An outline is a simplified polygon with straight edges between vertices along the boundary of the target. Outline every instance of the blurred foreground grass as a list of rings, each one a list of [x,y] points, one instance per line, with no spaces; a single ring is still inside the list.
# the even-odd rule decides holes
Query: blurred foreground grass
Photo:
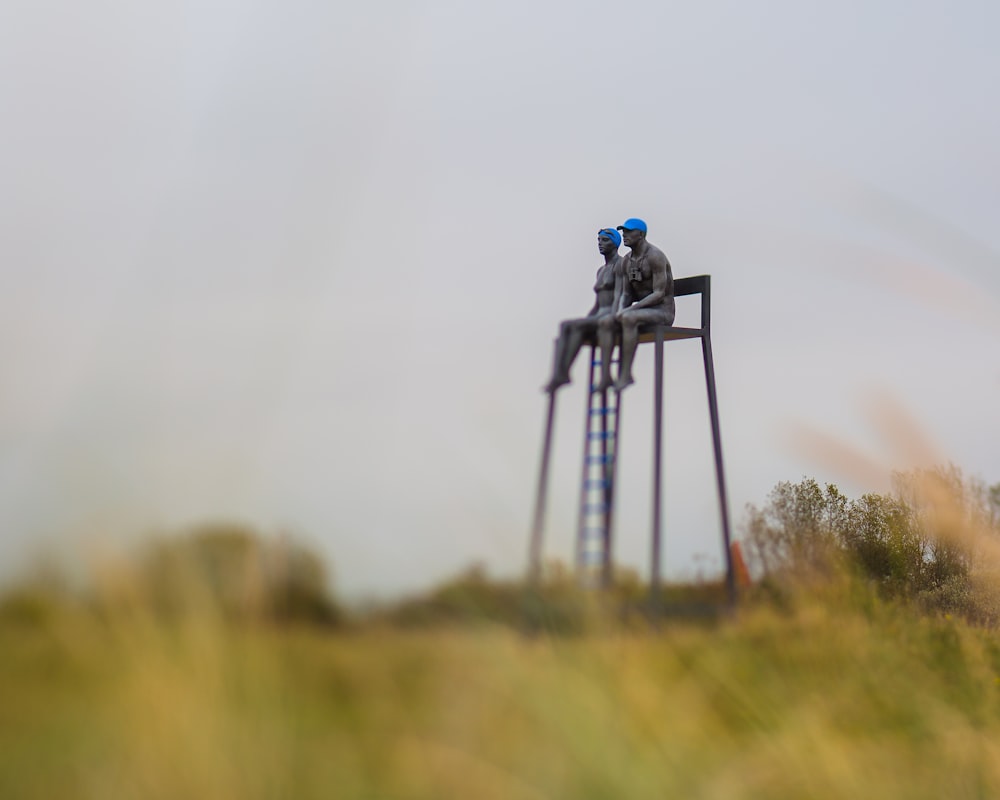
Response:
[[[409,631],[376,624],[345,629],[234,622],[210,610],[168,619],[137,603],[122,603],[100,612],[67,604],[33,617],[0,614],[0,798],[683,798],[1000,797],[1000,641],[995,633],[951,618],[922,616],[841,583],[779,609],[767,604],[741,608],[733,617],[711,623],[666,622],[658,630],[593,623],[587,633],[569,636],[525,635],[498,625]]]
[[[895,496],[866,495],[855,502],[812,481],[778,485],[763,509],[750,508],[746,539],[759,576],[732,614],[650,620],[642,611],[645,589],[635,576],[621,575],[609,594],[582,593],[566,571],[551,570],[540,588],[493,580],[475,569],[419,598],[349,615],[329,593],[324,566],[311,552],[289,541],[268,542],[238,529],[216,528],[176,540],[151,542],[136,559],[99,565],[85,587],[46,574],[0,592],[0,800],[43,798],[243,799],[268,798],[516,798],[1000,798],[1000,485],[988,489],[949,469],[910,476]],[[672,587],[662,599],[670,609],[717,606],[718,586]]]

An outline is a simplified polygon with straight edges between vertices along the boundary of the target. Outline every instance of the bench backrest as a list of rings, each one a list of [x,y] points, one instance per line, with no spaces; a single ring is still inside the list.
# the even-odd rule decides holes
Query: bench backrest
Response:
[[[701,294],[701,329],[708,329],[710,324],[710,291],[711,275],[700,275],[674,279],[674,297],[697,294]]]

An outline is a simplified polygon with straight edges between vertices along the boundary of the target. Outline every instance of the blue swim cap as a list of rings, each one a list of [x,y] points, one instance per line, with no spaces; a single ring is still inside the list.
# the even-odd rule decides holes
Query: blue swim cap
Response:
[[[642,219],[636,218],[628,218],[622,225],[618,226],[618,230],[640,230],[646,233],[647,229],[647,225]]]
[[[620,246],[622,241],[621,236],[617,231],[610,228],[605,228],[598,231],[599,236],[604,236],[610,239],[615,243],[616,247]]]

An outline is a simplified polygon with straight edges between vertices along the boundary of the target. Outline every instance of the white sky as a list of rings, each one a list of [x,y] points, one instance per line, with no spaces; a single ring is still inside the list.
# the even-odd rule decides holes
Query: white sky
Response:
[[[0,8],[0,561],[7,572],[41,549],[225,519],[300,534],[330,559],[339,591],[353,597],[421,589],[476,559],[507,575],[523,568],[545,403],[542,393],[558,321],[591,307],[597,228],[642,216],[679,276],[712,273],[714,345],[733,518],[778,482],[810,475],[854,492],[884,488],[885,471],[925,458],[922,440],[974,476],[1000,481],[1000,227],[999,5],[987,2],[456,2],[87,2],[7,1]],[[715,569],[719,549],[704,386],[696,342],[667,348],[666,570],[671,576]],[[652,364],[644,352],[625,409],[618,554],[623,562],[647,570]],[[571,557],[584,403],[581,357],[574,385],[561,395],[548,531],[550,556]],[[872,474],[809,444],[820,434],[868,456],[877,466]],[[878,414],[904,421],[903,434],[889,435]]]

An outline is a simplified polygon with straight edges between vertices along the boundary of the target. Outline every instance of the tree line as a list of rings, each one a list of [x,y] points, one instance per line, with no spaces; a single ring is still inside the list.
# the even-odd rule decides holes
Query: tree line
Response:
[[[325,561],[307,545],[289,536],[267,537],[241,525],[208,525],[177,535],[150,538],[126,559],[103,564],[80,586],[58,570],[41,571],[0,589],[0,620],[40,621],[71,608],[109,616],[134,607],[169,621],[207,612],[231,623],[307,624],[335,628],[356,624],[384,624],[411,628],[438,625],[501,624],[568,632],[585,630],[595,593],[581,591],[570,569],[555,563],[540,585],[527,585],[519,578],[495,579],[477,565],[420,595],[348,611],[335,595]],[[754,580],[741,596],[742,603],[793,601],[798,592],[812,592],[844,577],[870,596],[906,603],[923,612],[958,614],[979,625],[1000,625],[1000,484],[988,486],[952,466],[895,474],[892,492],[849,498],[833,483],[822,485],[812,478],[777,484],[761,506],[747,506],[740,539]],[[722,580],[665,585],[661,601],[677,609],[723,605]],[[621,569],[607,597],[617,619],[633,619],[648,599],[648,590],[634,570]]]

